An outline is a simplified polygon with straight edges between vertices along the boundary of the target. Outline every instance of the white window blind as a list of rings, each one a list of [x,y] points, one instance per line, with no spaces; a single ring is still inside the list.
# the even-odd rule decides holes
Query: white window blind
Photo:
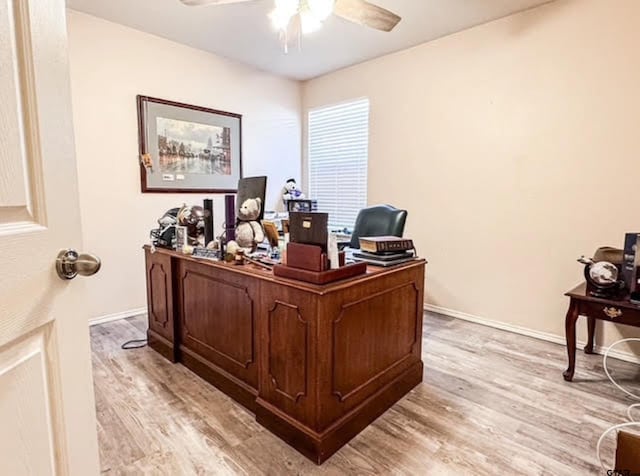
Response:
[[[330,226],[352,228],[359,210],[367,205],[367,174],[369,123],[369,100],[365,98],[336,105],[314,109],[309,112],[308,123],[308,148],[309,198],[317,200],[318,211],[328,213]]]

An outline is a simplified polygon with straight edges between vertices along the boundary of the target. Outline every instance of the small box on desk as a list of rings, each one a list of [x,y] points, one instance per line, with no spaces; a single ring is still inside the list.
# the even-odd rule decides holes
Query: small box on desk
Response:
[[[366,273],[367,268],[367,264],[363,262],[359,262],[343,266],[336,269],[332,269],[324,271],[311,271],[299,268],[295,268],[285,265],[275,265],[273,269],[274,275],[285,278],[298,280],[314,284],[327,284],[332,282],[357,276]]]
[[[285,264],[290,267],[312,271],[326,271],[331,267],[327,255],[320,246],[298,243],[288,243],[287,247]],[[338,253],[338,267],[344,266],[345,262],[345,254],[343,251]]]
[[[325,271],[328,267],[327,255],[320,246],[300,243],[288,243],[286,253],[286,265],[290,267],[311,271]]]
[[[315,284],[324,284],[343,279],[349,278],[366,272],[367,267],[365,263],[358,263],[344,266],[344,252],[339,256],[340,266],[336,269],[329,269],[329,264],[327,259],[327,255],[320,246],[298,243],[290,243],[287,245],[286,260],[286,264],[278,265],[273,267],[274,275],[291,279],[295,279]]]

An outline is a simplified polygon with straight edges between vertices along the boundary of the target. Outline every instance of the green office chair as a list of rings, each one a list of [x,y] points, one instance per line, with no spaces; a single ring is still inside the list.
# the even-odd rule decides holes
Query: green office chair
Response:
[[[350,244],[350,248],[360,248],[359,241],[359,237],[376,236],[393,236],[402,237],[408,212],[405,210],[401,210],[389,205],[378,205],[362,209],[358,214],[355,224]]]

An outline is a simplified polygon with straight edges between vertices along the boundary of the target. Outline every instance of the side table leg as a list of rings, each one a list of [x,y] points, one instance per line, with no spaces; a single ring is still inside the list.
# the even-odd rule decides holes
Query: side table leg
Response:
[[[569,364],[567,369],[563,374],[565,381],[572,381],[575,370],[576,346],[576,322],[578,318],[578,307],[572,298],[570,304],[566,317],[565,326],[565,331],[567,344],[568,362]]]
[[[588,331],[588,339],[584,349],[585,354],[594,354],[595,327],[596,323],[596,319],[592,317],[587,317]]]

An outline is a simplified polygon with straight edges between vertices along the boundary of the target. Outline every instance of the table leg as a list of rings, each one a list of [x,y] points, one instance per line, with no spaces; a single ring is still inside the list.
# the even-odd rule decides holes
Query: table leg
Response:
[[[596,319],[592,317],[587,317],[588,331],[588,337],[587,342],[583,351],[587,354],[594,354],[595,327],[596,323]]]
[[[570,304],[566,317],[565,326],[565,330],[567,346],[568,360],[569,364],[567,369],[563,374],[565,381],[572,381],[574,375],[575,369],[576,345],[576,322],[578,318],[578,307],[572,298]]]

